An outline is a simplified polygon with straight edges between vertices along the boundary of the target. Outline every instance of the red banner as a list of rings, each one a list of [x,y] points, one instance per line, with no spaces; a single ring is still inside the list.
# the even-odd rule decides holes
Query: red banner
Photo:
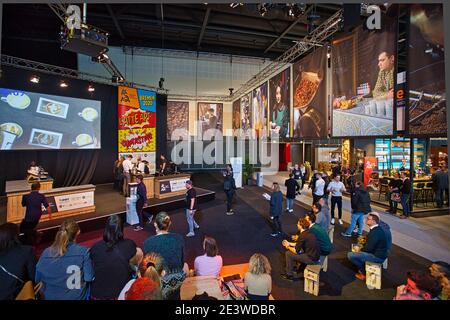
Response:
[[[147,128],[154,128],[156,125],[156,112],[150,112],[144,111],[140,109],[133,109],[119,104],[119,129],[124,129]]]
[[[364,160],[364,185],[367,187],[371,178],[371,175],[374,170],[377,166],[377,158],[375,157],[365,157]]]

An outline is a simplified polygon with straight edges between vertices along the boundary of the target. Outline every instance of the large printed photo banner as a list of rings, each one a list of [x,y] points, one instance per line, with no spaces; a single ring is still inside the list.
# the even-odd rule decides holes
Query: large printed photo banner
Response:
[[[337,137],[388,136],[393,135],[393,113],[395,65],[396,39],[396,22],[383,17],[382,24],[383,29],[379,32],[371,32],[359,27],[348,35],[332,42],[332,136]]]
[[[268,86],[266,81],[259,87],[253,90],[253,95],[252,93],[253,98],[252,102],[253,112],[253,119],[254,127],[257,137],[261,137],[264,129],[268,130],[267,129],[268,113]]]
[[[411,9],[410,24],[410,38],[408,66],[409,74],[408,84],[409,88],[409,133],[413,135],[447,135],[446,97],[445,92],[444,31],[443,11],[442,4],[414,4]]]
[[[240,107],[240,99],[237,100],[232,103],[232,123],[233,135],[236,136],[237,136],[241,125],[241,119],[240,112],[241,114]]]
[[[294,64],[293,69],[293,82],[294,134],[294,138],[322,138],[327,136],[327,97],[326,88],[327,48],[325,46],[307,55],[305,58]]]
[[[251,94],[247,94],[240,98],[241,114],[240,112],[241,120],[241,126],[243,137],[250,137],[251,135],[251,130],[253,126],[252,112],[251,99]]]
[[[198,102],[198,126],[199,130],[198,133],[202,139],[205,132],[210,129],[215,129],[219,131],[222,137],[223,119],[223,103],[210,103]]]
[[[278,133],[280,139],[290,137],[290,68],[287,69],[275,76],[269,80],[270,100],[269,107],[270,111],[269,116],[269,124],[270,134]]]
[[[181,129],[187,132],[189,129],[189,102],[171,101],[167,101],[167,140],[171,140],[173,132],[177,129]]]

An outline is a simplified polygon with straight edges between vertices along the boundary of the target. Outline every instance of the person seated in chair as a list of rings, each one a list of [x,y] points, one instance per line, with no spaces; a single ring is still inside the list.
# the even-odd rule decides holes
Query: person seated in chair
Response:
[[[327,256],[331,253],[333,245],[331,242],[327,232],[323,227],[316,223],[316,216],[314,213],[310,212],[306,215],[306,217],[310,224],[309,231],[310,232],[315,235],[316,238],[319,243],[320,251],[320,256]]]
[[[365,219],[365,223],[369,226],[370,230],[369,234],[367,236],[367,241],[361,252],[350,252],[347,254],[348,258],[358,269],[358,273],[355,275],[357,279],[365,280],[365,265],[366,261],[382,264],[388,255],[388,242],[386,234],[382,227],[379,226],[380,218],[378,212],[370,212]]]
[[[300,279],[294,277],[294,269],[297,261],[301,263],[301,267],[299,271],[303,271],[306,265],[315,264],[319,264],[320,254],[320,246],[315,235],[309,230],[310,224],[307,218],[300,218],[297,223],[297,227],[300,233],[296,242],[288,242],[287,240],[283,240],[282,244],[287,250],[285,254],[286,264],[286,273],[281,275],[281,278],[292,281]]]

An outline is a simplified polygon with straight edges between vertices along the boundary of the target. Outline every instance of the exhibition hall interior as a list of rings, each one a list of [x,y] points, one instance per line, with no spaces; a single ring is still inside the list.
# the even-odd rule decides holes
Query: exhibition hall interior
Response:
[[[0,300],[447,300],[450,293],[450,227],[446,90],[444,4],[406,4],[256,3],[62,3],[0,4]]]

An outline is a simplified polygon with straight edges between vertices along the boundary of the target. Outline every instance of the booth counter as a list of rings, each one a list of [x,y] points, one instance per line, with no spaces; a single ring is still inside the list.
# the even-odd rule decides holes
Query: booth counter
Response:
[[[186,192],[186,187],[185,185],[186,181],[190,180],[191,176],[190,174],[177,174],[173,175],[160,176],[155,178],[155,196],[157,199],[161,199],[175,196],[185,194]]]

